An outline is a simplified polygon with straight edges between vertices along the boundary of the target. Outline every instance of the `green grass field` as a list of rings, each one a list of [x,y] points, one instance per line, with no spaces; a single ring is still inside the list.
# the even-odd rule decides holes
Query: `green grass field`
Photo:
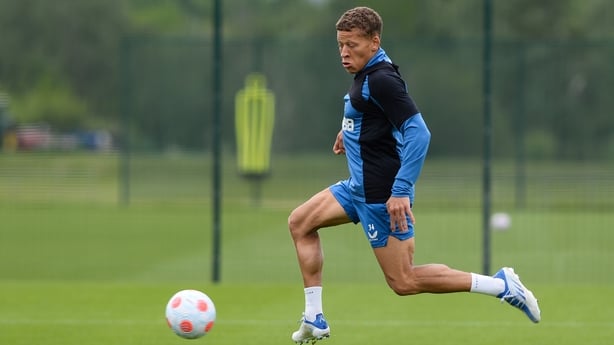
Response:
[[[293,249],[286,227],[287,214],[298,202],[340,176],[344,165],[332,165],[326,160],[309,162],[313,170],[298,182],[289,177],[301,170],[295,161],[278,163],[276,174],[264,183],[262,204],[257,208],[249,202],[249,188],[232,173],[227,173],[223,211],[222,283],[211,283],[211,216],[207,165],[195,159],[175,161],[177,170],[173,175],[149,166],[163,167],[152,158],[139,162],[149,174],[138,175],[132,188],[134,203],[127,207],[117,206],[117,166],[113,157],[0,157],[0,345],[188,344],[291,344],[289,336],[296,327],[303,307],[302,287]],[[522,313],[490,297],[469,294],[396,296],[388,289],[359,226],[349,225],[321,231],[326,255],[324,301],[333,336],[322,344],[609,344],[614,338],[614,311],[608,298],[614,291],[614,212],[607,212],[607,193],[596,192],[594,200],[606,200],[605,206],[570,208],[568,204],[552,205],[558,195],[547,192],[565,185],[567,181],[554,179],[541,190],[530,189],[531,194],[543,197],[524,210],[509,210],[513,221],[511,230],[492,233],[492,269],[511,264],[540,300],[543,322],[534,326]],[[419,195],[427,206],[416,205],[417,263],[439,262],[468,271],[481,271],[481,213],[471,199],[465,205],[445,199],[465,194],[479,200],[479,182],[457,183],[456,176],[471,176],[471,167],[463,165],[453,179],[431,171],[426,166]],[[212,332],[202,339],[191,341],[179,338],[168,329],[163,318],[166,302],[175,291],[186,288],[202,289],[214,299],[219,314]],[[511,202],[495,200],[495,209],[506,208]],[[610,185],[595,186],[581,180],[596,190],[612,190]],[[511,187],[502,185],[496,194]],[[558,170],[553,166],[538,169]]]

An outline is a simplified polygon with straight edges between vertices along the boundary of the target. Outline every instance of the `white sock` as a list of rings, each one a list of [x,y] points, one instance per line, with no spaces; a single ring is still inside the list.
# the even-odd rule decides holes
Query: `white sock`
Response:
[[[304,289],[305,295],[305,318],[311,321],[315,320],[316,315],[323,312],[322,307],[322,286],[315,286],[313,287],[309,287]]]
[[[472,285],[470,291],[474,293],[479,293],[493,296],[497,296],[503,292],[505,288],[505,282],[501,279],[474,273],[471,273],[472,279]]]

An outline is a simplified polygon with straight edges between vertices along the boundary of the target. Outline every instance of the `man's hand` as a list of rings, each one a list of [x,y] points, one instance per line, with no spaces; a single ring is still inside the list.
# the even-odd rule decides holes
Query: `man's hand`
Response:
[[[386,204],[387,210],[390,216],[390,227],[391,231],[396,231],[397,225],[401,232],[408,231],[409,227],[407,221],[408,216],[410,221],[413,225],[415,223],[415,219],[411,209],[409,197],[395,197],[391,196],[388,200]]]
[[[345,150],[343,142],[343,135],[342,131],[339,131],[339,133],[337,135],[335,142],[333,146],[333,152],[338,155],[343,154],[345,154]]]

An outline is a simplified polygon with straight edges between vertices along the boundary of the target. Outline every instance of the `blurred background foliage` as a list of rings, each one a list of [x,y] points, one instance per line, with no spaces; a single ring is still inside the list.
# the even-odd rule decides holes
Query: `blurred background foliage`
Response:
[[[212,0],[0,0],[0,90],[9,95],[10,117],[16,124],[45,123],[58,131],[105,129],[118,136],[123,125],[122,114],[129,117],[135,145],[148,150],[176,149],[206,151],[211,144],[208,132],[211,120]],[[225,146],[233,146],[233,100],[248,73],[257,69],[265,73],[278,102],[274,150],[278,152],[329,151],[341,117],[341,98],[351,79],[339,66],[333,25],[343,11],[356,5],[372,5],[384,18],[383,45],[406,77],[411,91],[435,133],[432,154],[478,156],[481,151],[481,115],[482,0],[421,0],[395,1],[303,0],[223,0],[223,122]],[[497,155],[512,155],[520,144],[530,158],[583,159],[611,159],[614,155],[614,101],[609,93],[613,83],[614,23],[608,15],[614,12],[614,2],[606,0],[494,0],[494,94],[495,148]],[[311,131],[302,130],[307,122]]]

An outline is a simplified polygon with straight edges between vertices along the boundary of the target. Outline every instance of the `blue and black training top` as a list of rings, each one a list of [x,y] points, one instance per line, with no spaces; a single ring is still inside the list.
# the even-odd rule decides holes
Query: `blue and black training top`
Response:
[[[430,138],[430,134],[415,103],[408,93],[406,84],[399,73],[397,66],[393,64],[381,47],[364,69],[355,74],[350,90],[345,96],[344,118],[342,126],[344,143],[350,174],[350,186],[354,198],[369,203],[385,203],[391,195],[398,196],[408,196],[413,202],[414,186],[422,166]]]

